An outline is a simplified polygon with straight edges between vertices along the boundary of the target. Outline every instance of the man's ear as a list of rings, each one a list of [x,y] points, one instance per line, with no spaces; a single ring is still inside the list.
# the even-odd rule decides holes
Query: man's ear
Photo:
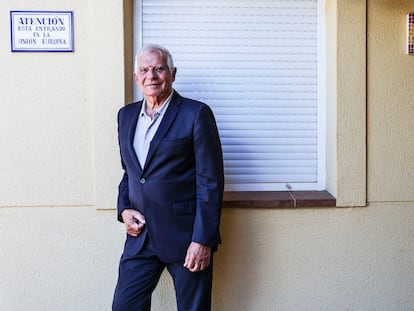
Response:
[[[134,72],[133,71],[133,76],[135,81],[138,83],[138,77],[136,73]]]
[[[172,71],[172,82],[176,81],[175,80],[176,75],[177,71],[177,69],[175,66]]]

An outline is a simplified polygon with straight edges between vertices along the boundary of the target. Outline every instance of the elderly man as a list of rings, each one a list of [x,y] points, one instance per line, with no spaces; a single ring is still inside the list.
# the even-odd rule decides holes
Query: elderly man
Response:
[[[135,57],[134,78],[144,96],[143,100],[120,109],[118,116],[118,134],[121,157],[124,174],[119,186],[118,203],[118,220],[125,224],[127,235],[123,253],[119,265],[119,274],[112,307],[114,311],[149,311],[151,306],[151,296],[163,271],[166,267],[174,281],[178,310],[183,311],[199,311],[211,309],[213,254],[220,242],[219,227],[224,182],[222,153],[220,141],[213,113],[206,104],[180,96],[173,88],[176,72],[171,54],[165,48],[155,45],[143,46]]]

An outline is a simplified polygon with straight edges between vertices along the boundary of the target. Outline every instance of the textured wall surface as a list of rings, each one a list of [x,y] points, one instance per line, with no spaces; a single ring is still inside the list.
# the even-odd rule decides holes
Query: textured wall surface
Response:
[[[0,46],[1,50],[0,65],[2,72],[0,76],[1,98],[0,130],[2,137],[0,144],[2,155],[0,163],[0,182],[1,186],[0,205],[54,205],[61,204],[78,205],[83,204],[88,205],[93,204],[93,167],[92,163],[93,145],[93,98],[91,94],[91,27],[87,15],[89,11],[88,6],[79,6],[74,13],[76,32],[75,53],[10,53],[10,10],[73,10],[74,6],[56,5],[47,1],[38,1],[37,6],[28,1],[17,4],[9,1],[1,3],[0,21],[5,35],[1,36]]]
[[[411,266],[414,259],[414,205],[398,204],[376,204],[366,208],[316,209],[296,210],[252,210],[224,209],[222,226],[223,244],[215,256],[216,266],[214,277],[214,311],[284,310],[289,311],[320,310],[410,310],[414,303],[414,271]],[[115,211],[97,211],[93,208],[70,207],[66,208],[0,208],[0,292],[1,310],[15,311],[26,310],[98,311],[109,310],[124,236],[122,224],[115,223]],[[153,310],[171,311],[176,310],[172,283],[168,273],[164,275],[153,297],[154,303]]]
[[[414,11],[414,1],[369,1],[368,12],[368,67],[368,131],[369,135],[368,150],[368,197],[370,201],[410,201],[414,201],[414,107],[414,57],[406,55],[406,14]]]
[[[328,92],[336,91],[336,116],[329,116],[336,121],[336,139],[337,205],[342,206],[365,206],[366,202],[366,71],[366,1],[342,0],[337,2],[336,10],[337,24],[327,26],[336,28],[336,72],[328,77],[328,81],[333,74],[337,83],[337,89]],[[328,75],[332,69],[328,67]],[[328,50],[328,55],[333,52]],[[330,10],[328,14],[334,14]],[[328,42],[333,39],[327,38]]]

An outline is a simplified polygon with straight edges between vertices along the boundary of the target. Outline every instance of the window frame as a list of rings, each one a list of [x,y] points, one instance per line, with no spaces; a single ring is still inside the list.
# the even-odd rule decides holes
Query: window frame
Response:
[[[329,2],[324,1],[326,44],[326,50],[324,51],[326,68],[326,119],[326,191],[335,197],[337,207],[354,207],[367,205],[366,196],[367,181],[366,162],[366,82],[367,78],[366,59],[367,0],[349,5],[348,1],[340,0],[339,1]],[[133,91],[130,86],[133,85],[132,72],[133,47],[131,47],[132,35],[132,27],[140,24],[133,21],[133,0],[124,0],[124,34],[125,92],[124,97],[125,103],[131,103]],[[98,180],[97,187],[101,188]],[[134,45],[140,43],[134,41]]]

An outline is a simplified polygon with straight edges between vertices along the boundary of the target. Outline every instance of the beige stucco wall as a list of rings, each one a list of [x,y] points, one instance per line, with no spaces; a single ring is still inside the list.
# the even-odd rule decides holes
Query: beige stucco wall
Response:
[[[336,17],[336,25],[328,24],[327,28],[336,29],[336,41],[334,36],[326,38],[328,42],[335,40],[335,50],[328,50],[328,55],[334,54],[336,62],[334,68],[327,67],[328,81],[333,78],[336,82],[336,89],[328,89],[328,94],[333,91],[336,96],[336,102],[327,102],[328,106],[335,105],[336,115],[328,114],[328,118],[335,120],[336,140],[336,153],[335,164],[337,176],[335,192],[338,206],[364,206],[366,202],[366,60],[366,1],[343,1],[336,1],[336,12],[328,11],[328,18],[335,13]],[[328,6],[332,1],[327,0]],[[328,111],[334,110],[330,106]],[[328,131],[333,130],[332,126]]]
[[[414,81],[414,56],[407,56],[405,52],[406,40],[405,36],[406,26],[406,14],[414,11],[414,1],[369,1],[368,10],[376,13],[370,14],[368,20],[369,33],[368,38],[369,45],[368,54],[368,131],[369,135],[368,156],[368,175],[369,179],[368,198],[371,201],[387,202],[392,201],[414,201]]]
[[[222,226],[223,244],[216,256],[213,310],[287,310],[410,310],[414,304],[414,255],[413,142],[411,138],[413,111],[413,58],[404,54],[405,14],[414,10],[414,1],[368,0],[367,7],[365,1],[343,0],[327,0],[327,55],[328,151],[330,178],[328,183],[345,207],[330,209],[224,209]],[[25,310],[109,310],[124,234],[122,225],[116,222],[113,208],[120,171],[116,139],[116,111],[125,101],[122,5],[115,1],[79,1],[64,3],[48,0],[36,1],[22,0],[0,2],[0,22],[7,35],[0,37],[0,106],[1,154],[0,171],[0,310],[16,311]],[[8,34],[10,10],[74,10],[76,53],[11,53]],[[154,310],[175,310],[172,283],[165,274],[154,296]],[[360,72],[365,70],[365,40],[368,44],[367,75]],[[368,38],[361,33],[361,26],[368,28]],[[345,205],[364,205],[368,200],[368,207],[351,207]]]
[[[217,254],[214,285],[214,310],[228,311],[321,310],[410,310],[414,302],[413,289],[414,271],[412,267],[414,256],[412,246],[414,242],[413,226],[414,220],[413,206],[405,204],[378,204],[367,208],[285,210],[224,210],[222,231],[224,243]],[[3,310],[13,311],[30,310],[65,310],[76,311],[109,310],[116,276],[116,268],[123,237],[121,225],[114,222],[112,211],[97,211],[92,208],[0,208],[1,227],[0,267],[0,298]],[[172,285],[169,277],[164,277],[154,297],[154,310],[165,311],[175,310]]]

